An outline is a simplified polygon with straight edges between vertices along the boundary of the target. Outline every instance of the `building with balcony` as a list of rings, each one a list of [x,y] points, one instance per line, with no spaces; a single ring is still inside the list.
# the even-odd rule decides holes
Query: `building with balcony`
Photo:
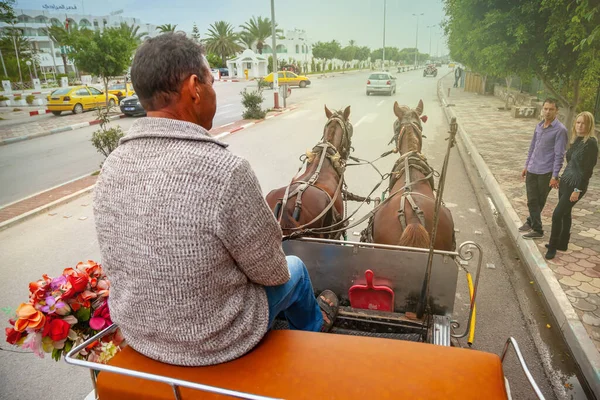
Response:
[[[304,30],[295,29],[293,30],[288,30],[283,39],[276,39],[276,51],[279,64],[291,62],[297,65],[306,65],[310,66],[313,58],[312,53],[312,42],[308,37]],[[267,59],[273,52],[271,44],[273,39],[269,38],[265,41],[262,53]],[[255,51],[257,46],[252,46]]]
[[[102,30],[109,27],[117,27],[124,22],[131,26],[139,26],[139,33],[145,32],[150,36],[157,36],[156,25],[144,23],[137,18],[123,17],[120,12],[111,13],[111,15],[97,16],[80,13],[76,6],[69,6],[69,8],[37,10],[14,9],[16,20],[15,28],[21,29],[25,38],[30,40],[37,55],[36,64],[36,77],[39,69],[41,74],[54,74],[65,73],[61,53],[62,49],[45,34],[45,28],[54,25],[70,26],[85,27],[92,30]],[[68,72],[73,72],[75,68],[69,59],[67,63]],[[11,25],[0,21],[0,29],[5,29]]]

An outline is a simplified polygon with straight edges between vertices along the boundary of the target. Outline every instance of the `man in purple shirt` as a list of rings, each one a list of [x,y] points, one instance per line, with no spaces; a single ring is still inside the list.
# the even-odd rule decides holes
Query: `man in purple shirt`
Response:
[[[529,150],[522,177],[526,179],[527,203],[529,211],[529,216],[524,224],[518,230],[525,233],[522,238],[529,239],[543,238],[544,233],[542,227],[541,214],[546,202],[548,194],[552,188],[558,188],[558,176],[563,164],[567,141],[567,128],[556,118],[558,111],[557,101],[553,99],[546,99],[543,104],[542,112],[544,119],[536,126]]]

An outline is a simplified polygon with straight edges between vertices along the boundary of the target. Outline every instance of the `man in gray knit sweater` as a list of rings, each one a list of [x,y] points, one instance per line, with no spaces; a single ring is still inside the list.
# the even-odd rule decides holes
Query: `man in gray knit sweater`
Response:
[[[264,199],[257,179],[248,162],[226,150],[226,144],[212,138],[209,133],[216,108],[216,96],[210,71],[202,46],[180,34],[164,34],[144,42],[135,55],[131,71],[132,83],[149,117],[137,120],[117,148],[105,161],[94,192],[94,212],[102,262],[111,283],[109,304],[112,320],[119,325],[128,344],[142,354],[165,363],[188,366],[219,364],[241,356],[253,348],[265,334],[278,314],[283,313],[292,329],[323,331],[330,329],[338,310],[338,300],[331,291],[325,291],[316,300],[305,265],[296,257],[285,257],[281,245],[281,230]]]

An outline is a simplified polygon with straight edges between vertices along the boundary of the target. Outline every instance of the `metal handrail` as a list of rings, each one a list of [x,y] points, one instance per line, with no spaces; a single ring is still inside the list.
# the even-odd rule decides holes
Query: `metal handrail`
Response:
[[[276,398],[267,397],[248,393],[225,389],[213,386],[201,384],[184,380],[166,377],[154,374],[142,372],[114,366],[82,360],[75,358],[76,355],[92,343],[113,332],[117,329],[117,325],[113,324],[70,350],[65,357],[65,361],[67,364],[84,367],[94,370],[103,371],[154,381],[167,384],[171,386],[175,399],[180,400],[181,398],[179,388],[183,387],[227,396],[241,399],[254,400],[276,400]]]
[[[545,400],[545,398],[537,384],[533,378],[526,364],[523,356],[519,348],[517,341],[513,337],[509,337],[506,342],[501,356],[501,362],[503,363],[510,344],[512,344],[518,358],[518,360],[528,380],[538,399]]]
[[[459,257],[467,262],[473,258],[473,254],[471,246],[477,247],[479,255],[477,269],[477,275],[476,275],[473,293],[470,304],[469,315],[467,322],[467,327],[464,333],[460,334],[452,334],[452,337],[457,338],[461,338],[465,337],[470,333],[471,329],[471,321],[473,317],[473,310],[475,306],[482,263],[483,257],[483,251],[480,245],[472,241],[468,241],[461,244],[459,248]],[[459,325],[454,320],[452,323],[453,328],[457,328]]]

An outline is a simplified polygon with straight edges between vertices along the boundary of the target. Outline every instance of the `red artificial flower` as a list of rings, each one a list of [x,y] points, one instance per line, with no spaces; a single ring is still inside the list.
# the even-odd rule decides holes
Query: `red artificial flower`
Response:
[[[17,331],[13,328],[5,328],[6,336],[6,340],[9,344],[14,345],[22,338],[23,334],[22,332]]]
[[[47,318],[47,319],[42,331],[42,337],[47,337],[50,333],[51,323],[54,319]]]
[[[67,322],[59,318],[51,320],[50,324],[50,331],[48,336],[54,341],[60,341],[67,338],[70,328],[70,324]]]
[[[62,299],[68,299],[85,290],[87,286],[89,281],[89,277],[84,273],[79,272],[71,269],[68,273],[66,269],[65,272],[69,275],[67,276],[68,284],[67,283],[68,288],[67,291],[63,294]]]

